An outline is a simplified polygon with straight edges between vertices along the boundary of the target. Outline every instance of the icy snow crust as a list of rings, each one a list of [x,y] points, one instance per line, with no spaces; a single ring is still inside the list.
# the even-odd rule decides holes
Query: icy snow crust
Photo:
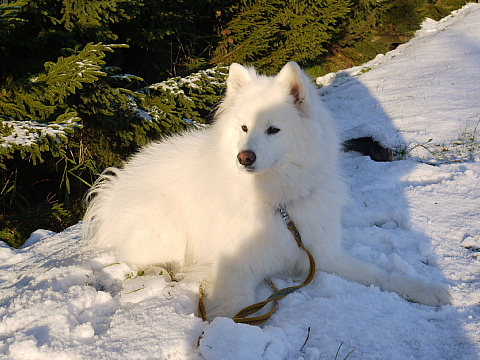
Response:
[[[89,252],[82,250],[81,223],[59,234],[38,230],[22,249],[15,250],[0,244],[0,359],[244,359],[334,359],[339,349],[339,360],[355,349],[348,359],[480,359],[480,158],[478,152],[461,149],[436,166],[426,165],[437,157],[417,146],[406,160],[380,164],[361,156],[344,156],[343,167],[353,197],[343,217],[344,247],[353,255],[373,262],[386,269],[450,284],[455,294],[454,305],[435,308],[407,302],[397,295],[343,280],[335,275],[319,274],[312,284],[283,300],[278,311],[267,324],[260,327],[238,324],[227,318],[218,318],[208,324],[195,317],[198,295],[197,285],[186,281],[167,283],[162,276],[136,276],[137,269],[118,263],[111,253]],[[480,120],[480,4],[470,4],[441,21],[427,20],[415,39],[363,66],[318,79],[325,99],[337,116],[344,137],[372,135],[396,146],[415,143],[431,146],[456,139]],[[280,288],[295,282],[274,280]],[[258,297],[267,295],[266,287]]]

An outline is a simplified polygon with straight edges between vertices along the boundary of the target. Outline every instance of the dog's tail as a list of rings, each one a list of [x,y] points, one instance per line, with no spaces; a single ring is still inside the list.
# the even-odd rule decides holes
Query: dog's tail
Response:
[[[111,167],[106,169],[99,177],[92,188],[87,192],[84,198],[84,203],[87,209],[82,222],[82,236],[85,246],[90,247],[96,246],[104,247],[108,247],[109,243],[108,239],[105,233],[105,228],[108,224],[108,210],[106,208],[111,192],[110,190],[118,176],[120,169]]]

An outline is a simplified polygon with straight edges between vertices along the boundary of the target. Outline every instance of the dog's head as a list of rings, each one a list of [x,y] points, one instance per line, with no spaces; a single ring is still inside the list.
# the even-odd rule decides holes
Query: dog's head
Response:
[[[312,118],[313,108],[315,103],[312,99],[315,91],[308,77],[295,62],[288,62],[277,76],[271,77],[259,75],[251,68],[247,68],[237,64],[231,64],[227,85],[226,97],[220,109],[220,122],[225,122],[224,126],[228,126],[228,138],[229,146],[235,146],[236,165],[240,170],[254,174],[261,173],[286,163],[301,163],[306,155],[306,147],[313,137],[317,137],[318,125]]]

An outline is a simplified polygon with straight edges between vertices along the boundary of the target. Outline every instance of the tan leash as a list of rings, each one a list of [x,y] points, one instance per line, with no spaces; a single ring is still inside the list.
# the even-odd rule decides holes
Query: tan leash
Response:
[[[300,234],[297,229],[293,221],[288,214],[284,206],[278,206],[277,211],[282,215],[283,221],[294,237],[299,247],[303,249],[307,253],[310,264],[310,268],[307,277],[303,283],[297,286],[288,287],[280,290],[278,290],[270,279],[267,279],[274,291],[272,295],[264,301],[251,305],[243,309],[234,316],[233,320],[238,323],[243,323],[253,325],[262,324],[268,320],[278,308],[279,304],[279,300],[291,293],[311,283],[315,276],[316,270],[316,264],[313,256],[303,245]],[[198,313],[202,320],[207,321],[206,311],[203,298],[204,296],[204,290],[201,283],[199,291],[199,295]],[[273,302],[273,308],[265,314],[252,317],[247,317],[259,311],[270,302]]]

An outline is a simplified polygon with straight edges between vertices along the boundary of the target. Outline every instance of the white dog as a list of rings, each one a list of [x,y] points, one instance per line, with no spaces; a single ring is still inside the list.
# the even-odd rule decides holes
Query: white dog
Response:
[[[315,257],[318,269],[367,285],[374,284],[387,291],[393,291],[412,301],[430,305],[451,303],[448,286],[411,278],[395,273],[388,273],[375,266],[345,254],[342,250],[340,216],[345,190],[338,166],[339,144],[330,115],[323,105],[309,79],[296,63],[290,62],[274,77],[260,76],[252,69],[232,63],[227,83],[226,96],[217,113],[215,123],[205,130],[190,132],[151,144],[137,154],[121,169],[107,169],[89,194],[90,202],[84,221],[84,237],[91,246],[114,248],[120,260],[142,267],[157,263],[172,269],[178,268],[205,283],[205,304],[209,318],[220,316],[232,317],[241,309],[254,303],[257,286],[267,277],[287,272],[294,274],[307,273],[309,264],[306,253],[298,247],[276,210],[277,205],[284,205],[295,222],[305,245]]]

